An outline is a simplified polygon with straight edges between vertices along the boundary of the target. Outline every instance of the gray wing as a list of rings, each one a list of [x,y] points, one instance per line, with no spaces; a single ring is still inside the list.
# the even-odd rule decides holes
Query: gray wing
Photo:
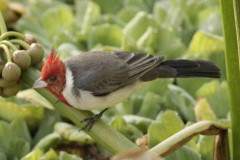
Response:
[[[164,57],[160,56],[154,56],[147,54],[142,53],[122,52],[88,52],[80,54],[79,56],[67,61],[66,63],[73,73],[75,75],[74,80],[75,91],[79,89],[89,91],[96,96],[101,96],[106,95],[116,90],[125,86],[130,85],[137,81],[146,73],[158,65],[163,61]]]

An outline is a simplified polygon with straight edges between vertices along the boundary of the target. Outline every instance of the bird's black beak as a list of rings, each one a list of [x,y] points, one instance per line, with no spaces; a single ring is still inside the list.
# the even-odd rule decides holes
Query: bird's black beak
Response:
[[[43,88],[47,87],[48,84],[40,78],[37,80],[36,80],[32,87],[33,88]]]

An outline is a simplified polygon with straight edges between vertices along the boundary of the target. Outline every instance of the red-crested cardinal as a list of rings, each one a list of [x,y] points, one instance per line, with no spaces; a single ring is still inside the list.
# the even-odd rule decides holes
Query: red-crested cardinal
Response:
[[[199,77],[220,78],[220,71],[218,67],[211,62],[200,60],[186,60],[182,59],[178,60],[168,60],[164,61],[164,56],[155,56],[143,53],[125,52],[85,52],[75,57],[69,58],[66,62],[62,62],[58,56],[52,51],[42,68],[41,73],[41,77],[34,83],[33,88],[46,88],[60,100],[65,103],[73,107],[83,110],[88,110],[103,109],[100,113],[83,120],[87,122],[84,128],[89,130],[93,125],[95,121],[99,119],[107,108],[123,101],[133,94],[136,90],[145,84],[159,78],[190,78]]]

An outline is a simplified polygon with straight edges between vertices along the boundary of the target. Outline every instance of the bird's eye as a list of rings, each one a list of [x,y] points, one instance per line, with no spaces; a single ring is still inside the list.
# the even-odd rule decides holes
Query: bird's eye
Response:
[[[54,83],[57,79],[57,77],[58,76],[54,75],[49,78],[50,82]]]

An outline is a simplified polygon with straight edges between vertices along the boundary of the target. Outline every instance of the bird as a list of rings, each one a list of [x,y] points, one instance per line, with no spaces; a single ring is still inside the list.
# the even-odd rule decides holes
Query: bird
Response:
[[[203,60],[189,60],[185,59],[169,60],[165,60],[164,56],[159,55],[155,56],[151,54],[125,51],[116,51],[110,52],[94,51],[84,52],[76,56],[71,57],[63,62],[60,58],[60,54],[53,50],[43,65],[39,79],[35,81],[32,88],[45,88],[67,105],[82,110],[101,110],[100,112],[90,117],[84,119],[80,122],[85,122],[85,125],[82,129],[90,130],[94,124],[103,114],[110,107],[122,102],[146,84],[157,79],[166,78],[220,78],[220,69],[214,63]]]

